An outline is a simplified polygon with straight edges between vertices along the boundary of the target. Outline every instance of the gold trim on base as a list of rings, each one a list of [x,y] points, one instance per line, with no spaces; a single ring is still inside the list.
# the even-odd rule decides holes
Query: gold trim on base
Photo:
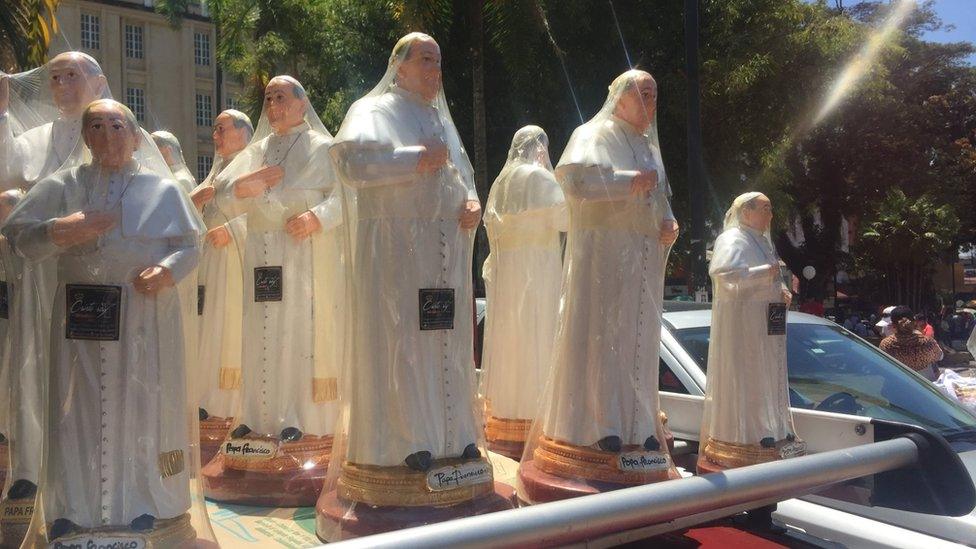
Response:
[[[620,453],[599,450],[558,441],[542,435],[533,454],[533,460],[537,468],[546,473],[565,478],[578,478],[597,481],[636,485],[653,483],[677,478],[677,472],[672,462],[667,468],[649,471],[621,471],[618,466]],[[640,445],[624,446],[622,453],[643,449]],[[667,455],[666,449],[663,453]]]
[[[233,423],[233,418],[221,418],[212,416],[199,422],[199,432],[201,441],[210,443],[221,442],[226,439]]]
[[[121,537],[141,539],[145,541],[147,547],[154,549],[167,549],[179,547],[189,541],[196,539],[196,533],[191,523],[189,512],[171,519],[156,519],[154,528],[148,532],[136,532],[127,528],[112,527],[85,529],[75,532],[54,541],[68,540],[77,536],[103,537],[107,538]]]
[[[242,384],[242,369],[240,368],[221,367],[219,370],[219,388],[222,390],[236,390],[241,388]]]
[[[320,437],[312,435],[305,435],[300,441],[280,444],[276,455],[270,459],[260,460],[232,457],[222,454],[225,466],[230,469],[266,473],[281,473],[291,471],[308,470],[327,467],[332,454],[333,439],[331,435]],[[253,437],[257,440],[264,440],[277,441],[275,437]]]
[[[427,481],[428,473],[415,471],[405,466],[377,466],[345,462],[337,486],[338,496],[342,499],[378,506],[420,507],[425,506],[439,506],[443,507],[461,504],[494,491],[494,483],[491,478],[487,482],[440,491],[430,491]],[[472,460],[466,460],[459,458],[434,459],[430,471],[441,467],[464,464],[481,463],[490,468],[488,462],[483,458]]]
[[[516,419],[496,417],[489,415],[486,422],[485,431],[487,441],[492,442],[498,441],[523,442],[527,440],[532,421],[531,419]]]
[[[776,442],[775,446],[771,448],[765,448],[758,444],[746,444],[723,442],[709,437],[701,452],[701,456],[710,463],[723,468],[735,468],[784,459],[781,454],[783,447],[792,444],[804,444],[800,439],[789,441],[785,439]]]

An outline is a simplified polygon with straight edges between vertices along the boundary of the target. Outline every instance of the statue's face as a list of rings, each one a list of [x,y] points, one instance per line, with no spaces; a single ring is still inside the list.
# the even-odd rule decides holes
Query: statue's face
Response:
[[[215,120],[213,127],[213,140],[216,153],[222,157],[228,157],[242,150],[247,144],[247,132],[246,128],[238,128],[235,124],[235,119],[230,115],[226,113],[221,113]]]
[[[125,115],[118,107],[107,105],[98,104],[92,107],[88,121],[82,131],[84,140],[91,152],[95,164],[107,169],[118,169],[127,163],[132,157],[138,143],[137,128],[130,127]]]
[[[641,74],[636,77],[619,98],[615,112],[617,116],[642,130],[648,126],[654,118],[656,106],[657,90],[654,80],[647,74]]]
[[[171,148],[161,144],[158,148],[160,152],[168,166],[172,166],[174,163],[173,152]]]
[[[438,44],[432,39],[418,39],[410,46],[410,50],[405,60],[400,64],[397,74],[397,84],[404,89],[420,95],[427,101],[432,101],[440,91],[442,86],[441,55]]]
[[[307,106],[305,97],[296,97],[293,84],[285,80],[272,79],[267,86],[265,92],[264,108],[270,125],[277,134],[297,126],[304,122],[304,116]]]
[[[752,200],[752,207],[743,208],[743,223],[752,228],[759,231],[764,232],[768,231],[773,217],[770,200],[765,195],[761,195]]]
[[[92,75],[87,73],[85,60],[77,53],[70,52],[56,56],[50,63],[50,77],[49,84],[53,99],[59,111],[66,115],[77,116],[81,114],[87,105],[100,97],[103,89],[106,84],[104,76],[100,74]]]

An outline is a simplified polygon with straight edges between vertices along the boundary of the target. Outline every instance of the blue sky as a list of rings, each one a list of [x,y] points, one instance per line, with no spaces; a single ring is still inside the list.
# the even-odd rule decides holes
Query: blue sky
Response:
[[[950,42],[967,41],[976,43],[976,0],[937,0],[933,6],[946,25],[954,25],[956,29],[925,33],[924,39],[937,42]],[[976,54],[968,58],[971,64],[976,65]]]

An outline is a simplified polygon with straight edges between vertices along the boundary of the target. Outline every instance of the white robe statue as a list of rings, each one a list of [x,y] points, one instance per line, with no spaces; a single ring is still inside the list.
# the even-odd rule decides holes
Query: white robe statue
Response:
[[[548,140],[541,128],[529,126],[516,132],[506,165],[492,186],[487,203],[485,222],[491,250],[483,268],[487,297],[487,311],[482,367],[483,393],[491,418],[531,421],[537,413],[548,375],[556,329],[562,271],[562,253],[559,234],[568,230],[568,214],[563,193],[554,177],[548,155]],[[493,424],[489,418],[489,441],[492,437]]]
[[[483,441],[480,422],[476,419],[472,313],[473,300],[471,275],[473,231],[461,228],[458,217],[467,201],[477,201],[469,162],[450,118],[442,90],[430,101],[393,83],[402,57],[395,54],[385,76],[370,94],[352,104],[333,145],[332,154],[344,186],[351,233],[350,271],[352,294],[351,362],[347,365],[349,418],[346,462],[383,466],[403,465],[406,457],[427,451],[431,459],[462,456],[468,447]],[[444,143],[448,150],[448,161],[433,172],[421,173],[418,169],[425,143]]]
[[[122,171],[109,174],[87,165],[62,171],[38,184],[12,214],[7,226],[15,231],[15,247],[30,260],[57,258],[57,289],[51,321],[52,339],[47,461],[43,483],[45,519],[66,519],[83,528],[125,525],[145,513],[159,519],[175,518],[189,510],[189,438],[185,399],[184,354],[172,351],[183,346],[179,292],[171,287],[149,296],[134,290],[133,278],[149,265],[167,267],[177,282],[193,271],[198,258],[196,214],[178,185],[130,162]],[[87,209],[116,214],[120,221],[94,244],[64,249],[52,243],[49,228],[52,219]],[[85,310],[104,304],[107,315],[93,318]]]
[[[766,232],[739,222],[740,211],[758,197],[766,198],[759,193],[748,193],[736,200],[726,219],[725,229],[716,239],[709,268],[714,293],[707,372],[708,376],[701,435],[706,454],[708,441],[714,440],[721,443],[759,447],[764,440],[769,447],[788,439],[791,443],[795,436],[790,409],[786,355],[786,315],[788,290],[779,271],[779,259]]]
[[[649,136],[613,113],[627,82],[618,77],[603,109],[593,120],[576,129],[555,171],[566,196],[570,214],[562,308],[552,367],[550,394],[541,416],[543,434],[548,438],[578,446],[592,446],[609,437],[617,437],[623,445],[644,445],[652,436],[662,448],[665,438],[658,416],[658,373],[664,276],[670,245],[662,243],[662,224],[674,220],[669,201],[670,192],[656,139],[656,127]],[[655,172],[657,184],[654,191],[635,193],[633,187],[635,175]]]
[[[81,139],[81,111],[91,100],[111,95],[96,61],[85,54],[70,52],[57,56],[42,68],[8,77],[11,103],[5,112],[0,112],[0,191],[15,188],[28,190],[62,166]],[[36,488],[41,465],[42,413],[42,388],[45,382],[49,344],[49,315],[53,306],[56,278],[56,262],[52,257],[27,261],[17,261],[7,276],[10,305],[10,344],[8,382],[0,390],[9,392],[11,411],[9,433],[11,444],[11,468],[8,475],[8,489],[18,481],[26,481]],[[18,101],[17,88],[30,88],[40,85],[40,99]],[[72,89],[73,105],[52,95],[57,86]],[[55,84],[55,77],[65,79],[63,84]]]
[[[262,167],[279,167],[284,171],[281,180],[258,197],[236,199],[226,210],[246,215],[246,236],[242,237],[243,307],[243,333],[241,413],[234,420],[256,434],[289,437],[283,431],[296,428],[303,434],[321,436],[332,435],[337,414],[338,371],[341,358],[341,333],[343,289],[342,268],[343,231],[340,199],[334,195],[336,180],[329,155],[331,138],[309,105],[304,115],[305,121],[279,133],[271,132],[265,111],[252,142],[217,179],[227,179],[230,194],[239,177]],[[300,241],[288,233],[285,226],[291,218],[310,211],[321,227]],[[304,100],[304,91],[295,79],[276,77],[295,88]]]

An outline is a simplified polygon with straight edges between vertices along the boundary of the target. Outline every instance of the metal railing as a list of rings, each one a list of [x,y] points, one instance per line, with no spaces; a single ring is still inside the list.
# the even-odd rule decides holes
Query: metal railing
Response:
[[[836,483],[917,464],[921,450],[912,438],[900,438],[786,460],[740,468],[719,473],[618,490],[611,492],[455,520],[329,544],[328,549],[391,548],[417,547],[430,548],[478,548],[560,546],[663,524],[660,533],[693,525],[680,519],[700,516],[699,523],[740,511],[808,494]]]

